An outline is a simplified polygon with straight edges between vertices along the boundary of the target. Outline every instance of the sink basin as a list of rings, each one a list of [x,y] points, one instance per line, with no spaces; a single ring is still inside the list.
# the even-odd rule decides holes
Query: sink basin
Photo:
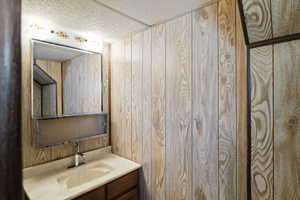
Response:
[[[84,165],[74,169],[66,174],[65,174],[57,179],[58,183],[66,185],[67,188],[72,188],[87,183],[107,174],[113,170],[113,168],[107,165],[103,164],[98,164],[94,165],[84,166]]]

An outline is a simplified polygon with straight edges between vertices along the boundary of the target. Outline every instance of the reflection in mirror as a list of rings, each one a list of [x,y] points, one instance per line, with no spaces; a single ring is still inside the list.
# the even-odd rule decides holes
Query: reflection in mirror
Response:
[[[101,54],[89,52],[67,47],[47,43],[33,40],[33,58],[34,62],[33,67],[33,118],[38,119],[75,115],[79,115],[91,113],[102,113],[102,62]]]

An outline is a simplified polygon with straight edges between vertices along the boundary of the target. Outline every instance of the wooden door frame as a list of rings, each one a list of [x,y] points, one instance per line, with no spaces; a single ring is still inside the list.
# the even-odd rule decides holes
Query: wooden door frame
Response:
[[[23,198],[22,185],[22,166],[21,143],[21,0],[1,0],[0,3],[0,178],[0,192],[1,200],[18,200]]]
[[[250,200],[252,199],[251,170],[251,161],[252,163],[251,154],[251,145],[252,147],[251,140],[251,82],[250,49],[265,46],[277,44],[281,43],[300,39],[300,33],[296,33],[284,36],[279,37],[275,37],[273,38],[251,43],[249,40],[247,27],[246,24],[246,19],[243,6],[243,0],[237,0],[239,12],[241,18],[241,22],[244,35],[244,39],[247,47],[247,98],[247,199]]]

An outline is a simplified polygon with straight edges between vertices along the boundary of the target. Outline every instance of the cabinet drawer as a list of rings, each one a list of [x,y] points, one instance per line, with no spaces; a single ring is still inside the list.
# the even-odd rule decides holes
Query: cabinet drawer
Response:
[[[138,185],[138,172],[137,170],[133,172],[112,182],[107,185],[107,194],[108,200],[109,200],[113,199]]]
[[[118,198],[115,200],[138,200],[138,189],[136,188],[130,191]]]
[[[105,200],[105,186],[98,188],[81,196],[75,199],[76,200]]]

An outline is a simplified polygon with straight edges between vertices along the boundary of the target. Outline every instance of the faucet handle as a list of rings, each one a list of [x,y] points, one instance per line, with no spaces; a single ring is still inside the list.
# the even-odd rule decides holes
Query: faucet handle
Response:
[[[85,158],[87,156],[83,153],[78,152],[78,155],[82,157],[83,158]]]
[[[78,154],[81,158],[83,162],[82,162],[84,165],[85,161],[86,155],[83,153],[78,153]]]
[[[79,147],[79,143],[77,142],[73,142],[75,151],[74,165],[69,166],[68,168],[78,167],[79,166],[83,164],[85,164],[85,162],[81,162],[80,163],[80,158],[84,161],[85,161],[85,154],[81,153]]]

